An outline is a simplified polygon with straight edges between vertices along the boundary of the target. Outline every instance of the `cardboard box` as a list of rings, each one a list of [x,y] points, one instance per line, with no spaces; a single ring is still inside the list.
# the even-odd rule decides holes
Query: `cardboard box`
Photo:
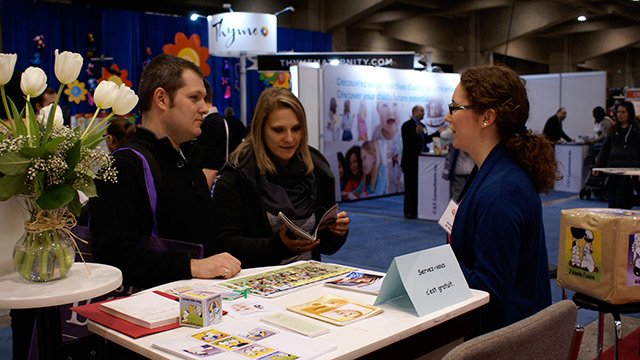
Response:
[[[640,302],[640,211],[600,208],[561,210],[560,234],[557,285],[614,304]]]
[[[193,327],[207,327],[222,321],[222,293],[198,290],[192,290],[180,294],[180,324]]]

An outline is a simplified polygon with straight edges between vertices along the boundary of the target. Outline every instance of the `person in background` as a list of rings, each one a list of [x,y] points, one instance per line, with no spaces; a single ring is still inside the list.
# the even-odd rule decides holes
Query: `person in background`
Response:
[[[341,194],[343,200],[353,200],[358,198],[354,192],[362,182],[364,176],[360,151],[360,146],[354,145],[346,151],[345,161],[347,165],[345,172],[346,182]]]
[[[634,106],[630,101],[625,101],[620,103],[617,110],[617,122],[610,130],[609,134],[605,138],[600,151],[596,160],[596,167],[600,168],[605,167],[631,167],[635,168],[640,167],[640,126],[635,118],[635,111]],[[638,178],[634,176],[622,175],[609,175],[608,180],[608,188],[609,192],[608,201],[609,208],[631,209],[635,204],[634,189],[638,190]],[[593,171],[594,175],[598,175],[598,171]]]
[[[134,124],[127,119],[121,118],[113,118],[109,123],[106,130],[106,134],[105,141],[108,148],[109,152],[113,153],[117,149],[123,146],[134,134],[136,129]]]
[[[609,133],[610,129],[614,124],[614,121],[610,117],[606,116],[604,108],[597,106],[592,110],[592,114],[594,118],[594,137],[584,142],[591,144],[601,143]]]
[[[224,111],[224,117],[228,124],[229,128],[229,153],[233,152],[237,147],[243,140],[245,136],[247,131],[246,127],[241,120],[235,117],[233,108],[229,106]]]
[[[405,185],[404,192],[404,216],[409,219],[414,219],[417,217],[418,200],[418,159],[421,152],[425,151],[425,146],[432,141],[434,137],[440,137],[440,131],[427,135],[425,126],[421,121],[424,117],[424,108],[418,104],[412,108],[412,117],[403,123],[401,130],[403,147],[402,152],[401,167],[404,174],[404,181]]]
[[[209,83],[205,78],[203,81],[206,92],[204,100],[208,110],[201,127],[201,133],[198,137],[198,145],[202,150],[202,171],[204,172],[209,188],[213,187],[217,174],[226,161],[231,151],[231,136],[227,137],[227,132],[230,136],[230,127],[225,118],[218,112],[217,107],[212,104],[212,91]],[[229,137],[229,149],[227,149],[227,140]]]
[[[251,133],[243,143],[231,154],[229,162],[222,168],[213,193],[214,215],[208,220],[213,222],[217,250],[228,252],[242,261],[243,266],[249,267],[284,264],[300,260],[320,260],[321,253],[332,254],[339,250],[346,241],[350,221],[345,212],[339,212],[336,222],[319,231],[317,241],[293,238],[278,218],[281,211],[298,226],[308,232],[312,233],[323,214],[335,204],[335,179],[327,161],[321,153],[308,145],[307,119],[302,104],[288,89],[273,87],[263,91],[258,100],[255,114],[251,123]]]
[[[52,88],[46,88],[44,92],[38,96],[31,99],[31,104],[36,115],[37,116],[40,112],[41,109],[55,102],[56,95],[56,91]]]
[[[114,164],[118,172],[118,182],[96,182],[98,196],[90,199],[90,212],[91,248],[96,262],[109,264],[120,269],[123,275],[123,284],[146,288],[182,279],[201,278],[230,278],[240,271],[240,261],[227,253],[213,254],[212,213],[210,192],[196,155],[194,139],[201,133],[200,127],[208,108],[203,99],[206,93],[200,68],[191,62],[169,54],[162,54],[153,58],[144,68],[139,83],[139,98],[138,109],[142,116],[142,122],[126,146],[143,154],[153,171],[155,162],[158,172],[153,174],[157,201],[155,217],[151,207],[141,159],[132,150],[120,150],[114,154]],[[187,252],[169,251],[160,254],[140,245],[140,239],[151,234],[156,224],[158,237],[204,245],[205,259],[192,259]]]
[[[341,192],[344,188],[346,184],[347,178],[346,179],[347,174],[345,171],[346,168],[348,168],[346,159],[345,159],[344,155],[340,150],[337,154],[338,166],[338,172],[340,183],[340,190]]]
[[[562,139],[568,142],[573,142],[573,140],[563,131],[562,124],[567,115],[567,112],[565,108],[561,108],[557,110],[556,114],[549,118],[545,124],[543,131],[544,136],[549,140],[555,143]]]
[[[475,165],[473,158],[466,152],[458,149],[451,145],[452,137],[453,132],[448,128],[440,133],[440,138],[450,143],[445,162],[445,167],[443,171],[443,178],[450,181],[450,198],[456,201],[460,201],[459,196]],[[451,114],[447,113],[445,117],[445,121],[449,121]]]
[[[488,291],[490,297],[481,331],[488,332],[514,323],[535,313],[551,304],[548,259],[539,193],[548,191],[553,186],[557,167],[552,144],[541,136],[532,134],[525,126],[529,113],[529,103],[523,80],[512,70],[504,66],[484,66],[467,68],[461,75],[460,82],[454,91],[447,118],[452,132],[453,146],[470,154],[476,165],[461,194],[450,237],[450,243],[470,288]]]

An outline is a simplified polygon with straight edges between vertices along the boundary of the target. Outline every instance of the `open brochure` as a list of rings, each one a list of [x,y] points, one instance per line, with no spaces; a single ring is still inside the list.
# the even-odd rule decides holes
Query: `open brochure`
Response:
[[[288,310],[307,316],[340,326],[346,325],[383,312],[381,308],[371,305],[364,304],[356,301],[340,297],[334,295],[326,294],[314,300],[301,304],[287,307]]]
[[[264,360],[269,359],[311,359],[337,349],[336,345],[323,341],[288,332],[275,329],[258,322],[251,322],[239,320],[233,320],[195,331],[190,334],[153,342],[152,346],[186,359],[227,359],[231,358]]]
[[[383,275],[379,275],[361,271],[352,271],[344,276],[342,278],[326,282],[325,285],[328,286],[361,292],[377,295],[379,293],[382,283]]]
[[[278,217],[287,228],[292,234],[295,238],[300,239],[306,239],[314,241],[317,240],[318,231],[322,229],[335,222],[337,218],[338,211],[337,210],[338,205],[337,202],[334,206],[327,210],[318,223],[312,235],[296,225],[288,218],[281,212],[279,212]]]

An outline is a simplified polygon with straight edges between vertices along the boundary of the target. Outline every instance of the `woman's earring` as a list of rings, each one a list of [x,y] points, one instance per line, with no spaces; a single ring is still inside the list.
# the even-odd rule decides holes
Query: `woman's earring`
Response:
[[[487,124],[486,121],[485,123],[484,121],[483,126],[485,126],[486,128]]]

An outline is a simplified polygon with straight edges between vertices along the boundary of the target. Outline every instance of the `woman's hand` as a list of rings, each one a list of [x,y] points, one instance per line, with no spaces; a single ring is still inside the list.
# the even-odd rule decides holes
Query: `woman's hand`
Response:
[[[329,230],[333,233],[339,236],[344,236],[347,232],[349,228],[350,219],[347,216],[346,211],[341,211],[343,212],[338,213],[336,222],[335,222],[330,225],[329,226]]]
[[[310,251],[317,246],[320,242],[320,240],[313,241],[306,239],[292,239],[287,236],[287,228],[283,223],[280,230],[279,235],[285,246],[290,250],[294,252],[299,253],[307,251]]]

